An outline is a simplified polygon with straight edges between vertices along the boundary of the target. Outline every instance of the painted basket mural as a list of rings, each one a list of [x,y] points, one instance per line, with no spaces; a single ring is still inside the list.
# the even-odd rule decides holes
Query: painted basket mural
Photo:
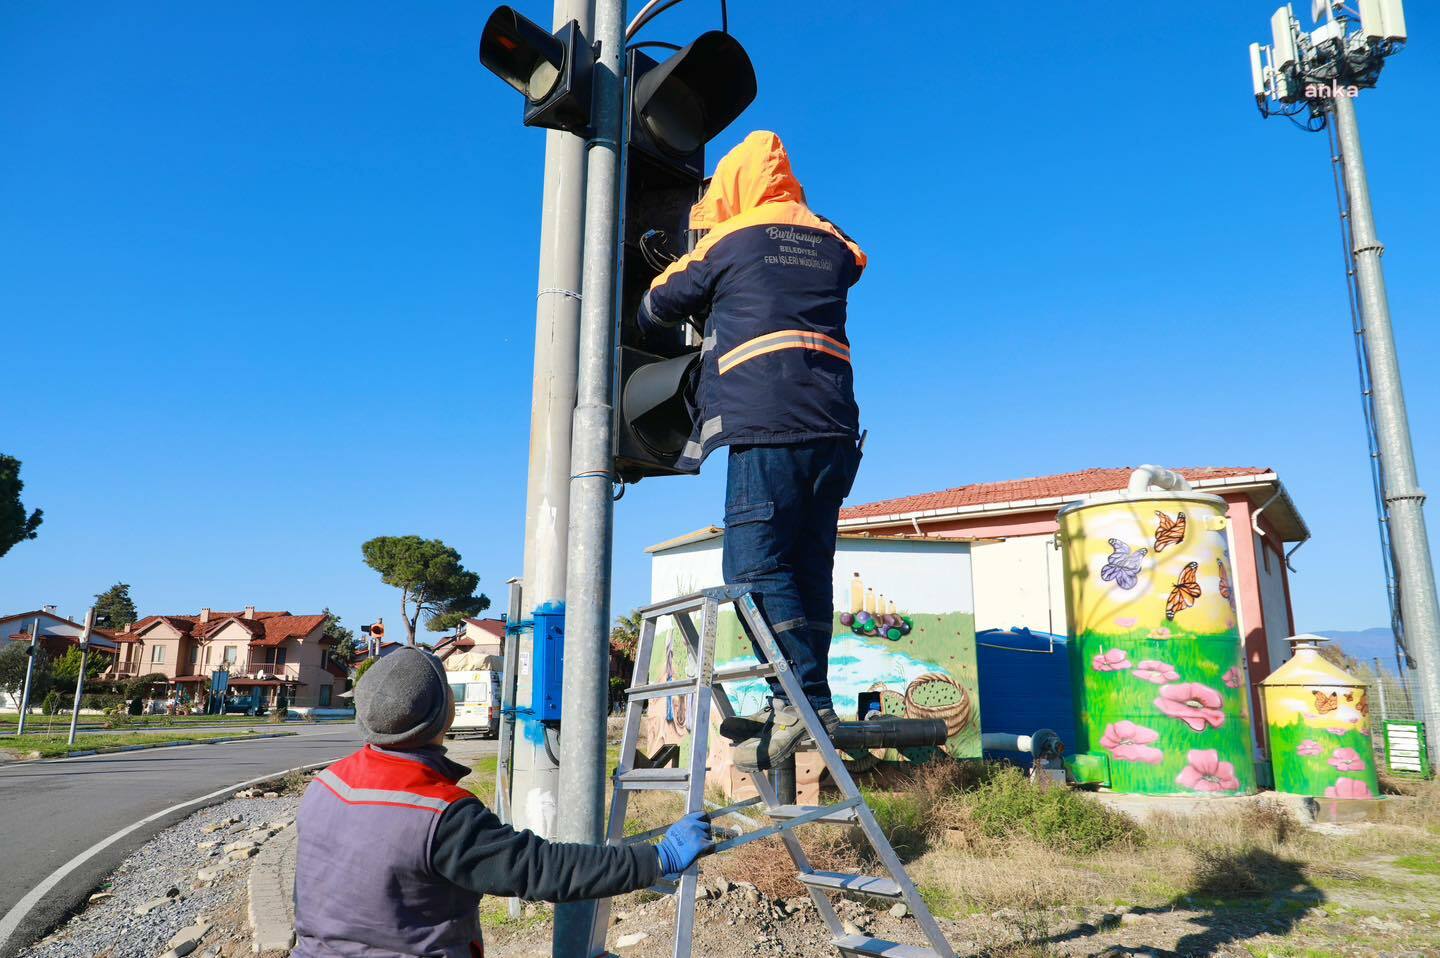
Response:
[[[1059,518],[1065,565],[1066,599],[1072,633],[1071,656],[1080,750],[1106,757],[1111,788],[1121,793],[1223,795],[1252,793],[1255,789],[1248,686],[1231,585],[1224,502],[1216,497],[1192,493],[1148,493],[1131,499],[1066,507]]]
[[[1370,722],[1367,689],[1363,683],[1321,656],[1315,644],[1297,643],[1294,657],[1262,681],[1276,791],[1330,799],[1373,799],[1379,795]]]

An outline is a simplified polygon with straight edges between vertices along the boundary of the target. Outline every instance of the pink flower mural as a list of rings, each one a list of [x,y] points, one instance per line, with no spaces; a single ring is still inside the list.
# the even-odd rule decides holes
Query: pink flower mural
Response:
[[[1335,784],[1326,788],[1323,797],[1342,799],[1368,799],[1373,797],[1366,782],[1359,780],[1341,777],[1336,780]]]
[[[1346,729],[1341,727],[1330,727],[1325,730],[1333,735],[1340,736],[1346,734]]]
[[[1337,748],[1327,763],[1341,771],[1361,771],[1366,768],[1366,764],[1357,751],[1352,748]]]
[[[1167,639],[1171,638],[1173,634],[1169,628],[1165,626],[1159,626],[1148,633],[1148,638],[1159,639]]]
[[[1160,737],[1158,732],[1127,720],[1123,720],[1107,726],[1100,743],[1116,760],[1140,762],[1148,764],[1159,764],[1163,758],[1163,751],[1150,745]]]
[[[1130,669],[1132,665],[1125,650],[1121,649],[1111,649],[1105,652],[1092,657],[1092,670],[1103,672],[1125,670]]]
[[[1239,688],[1243,681],[1243,674],[1239,666],[1233,666],[1222,675],[1222,682],[1228,687],[1232,689]]]
[[[1136,617],[1120,617],[1115,620],[1116,625],[1123,629],[1128,629],[1133,628],[1137,621]]]
[[[1198,683],[1180,683],[1162,686],[1154,704],[1162,713],[1183,722],[1196,732],[1204,731],[1208,727],[1218,728],[1223,724],[1222,697],[1217,691]]]
[[[1307,738],[1296,747],[1297,754],[1304,756],[1315,756],[1321,754],[1323,750],[1322,746],[1317,742]]]
[[[1184,787],[1195,791],[1206,792],[1235,791],[1239,789],[1240,785],[1232,763],[1220,761],[1216,750],[1191,750],[1188,754],[1188,763],[1175,780]]]
[[[1141,660],[1131,674],[1135,677],[1159,685],[1177,681],[1180,677],[1178,673],[1170,664],[1157,660]]]

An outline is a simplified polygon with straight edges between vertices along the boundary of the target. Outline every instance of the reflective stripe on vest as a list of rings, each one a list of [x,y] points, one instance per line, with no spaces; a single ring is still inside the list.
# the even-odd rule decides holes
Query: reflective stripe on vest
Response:
[[[766,354],[785,349],[807,349],[823,353],[850,362],[850,348],[843,342],[820,333],[800,330],[783,330],[754,338],[720,356],[718,360],[718,372],[723,375],[743,363]]]
[[[424,796],[405,791],[354,787],[345,782],[328,767],[316,776],[317,780],[343,802],[354,805],[358,804],[412,807],[438,813],[443,812],[452,802],[448,799]]]

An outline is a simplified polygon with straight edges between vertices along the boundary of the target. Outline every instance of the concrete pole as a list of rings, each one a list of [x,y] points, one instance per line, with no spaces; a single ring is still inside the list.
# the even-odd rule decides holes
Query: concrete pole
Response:
[[[566,636],[561,745],[559,840],[591,844],[603,843],[613,506],[613,379],[616,326],[615,305],[624,85],[623,72],[625,0],[595,0],[595,36],[599,48],[593,77],[592,139],[588,142],[585,247],[578,395],[574,418],[566,605]],[[596,903],[578,902],[557,907],[552,952],[555,958],[574,958],[588,953]]]
[[[1365,345],[1370,365],[1373,409],[1381,464],[1390,538],[1399,586],[1401,614],[1407,647],[1417,662],[1416,675],[1431,754],[1440,754],[1440,642],[1440,612],[1423,509],[1425,495],[1419,485],[1381,262],[1382,246],[1376,234],[1354,104],[1349,97],[1337,96],[1332,101],[1350,216],[1351,234]]]
[[[68,736],[67,745],[73,745],[75,740],[77,728],[78,716],[82,697],[89,644],[95,619],[95,610],[93,606],[87,612],[82,633],[79,640],[79,647],[81,651],[81,657],[79,673],[77,677]]]
[[[32,624],[31,639],[17,725],[17,735],[23,735],[25,729],[35,662],[38,653],[39,625],[40,620],[37,615]]]
[[[567,540],[572,417],[575,404],[579,331],[585,177],[585,140],[572,134],[547,130],[541,232],[523,574],[527,615],[543,605],[557,606],[564,601]],[[533,702],[529,681],[534,646],[533,633],[520,636],[516,707],[522,710],[516,719],[511,805],[512,824],[546,838],[553,836],[559,771],[547,743],[548,731],[523,713]],[[556,29],[573,19],[587,38],[591,36],[591,10],[587,0],[554,0],[553,24]]]

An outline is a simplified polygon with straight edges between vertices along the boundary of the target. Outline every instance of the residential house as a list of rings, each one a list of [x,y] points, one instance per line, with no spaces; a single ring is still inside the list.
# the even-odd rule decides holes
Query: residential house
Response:
[[[505,631],[505,620],[500,618],[489,618],[483,619],[466,617],[453,634],[436,643],[432,650],[442,661],[457,652],[469,651],[481,656],[503,656],[503,646]]]
[[[274,707],[281,689],[286,689],[290,705],[301,709],[339,707],[338,696],[346,687],[347,669],[330,659],[331,640],[324,636],[324,613],[296,615],[285,611],[257,611],[252,605],[239,612],[217,612],[205,607],[198,614],[148,615],[114,637],[120,648],[115,664],[105,677],[119,681],[154,672],[164,677],[166,696],[202,707],[214,672],[226,671],[231,697],[246,696],[265,708]]]
[[[84,627],[79,623],[47,610],[38,610],[0,617],[0,649],[8,642],[30,643],[32,630],[38,621],[39,644],[52,661],[60,658],[72,647],[77,646]],[[109,630],[93,628],[90,639],[91,653],[115,658],[118,644]],[[0,693],[0,698],[7,707],[16,707],[4,693]]]

